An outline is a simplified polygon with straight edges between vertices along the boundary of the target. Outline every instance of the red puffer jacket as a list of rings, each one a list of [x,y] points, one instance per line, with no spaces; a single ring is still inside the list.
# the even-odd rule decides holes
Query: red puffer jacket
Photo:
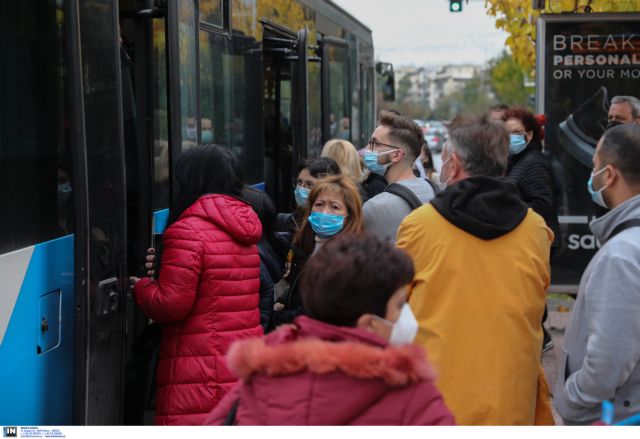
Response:
[[[157,371],[156,412],[155,425],[201,425],[211,411],[237,380],[226,367],[225,356],[230,344],[237,340],[262,335],[259,310],[260,261],[256,244],[260,239],[262,228],[260,221],[249,205],[235,198],[223,195],[207,195],[200,198],[181,215],[179,219],[166,230],[163,240],[164,247],[158,281],[145,278],[137,283],[134,290],[135,300],[149,318],[164,324]]]
[[[383,340],[371,333],[355,328],[337,327],[303,316],[297,318],[294,325],[286,325],[262,339],[245,340],[234,344],[228,354],[228,365],[242,380],[213,411],[207,421],[206,425],[223,425],[234,404],[238,401],[235,424],[240,425],[454,425],[454,419],[433,382],[434,376],[421,348],[415,345],[396,348],[386,346]]]

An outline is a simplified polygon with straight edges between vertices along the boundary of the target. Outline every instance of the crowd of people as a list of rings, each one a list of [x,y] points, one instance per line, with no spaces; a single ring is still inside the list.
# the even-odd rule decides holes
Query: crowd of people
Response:
[[[551,253],[560,245],[553,173],[543,149],[544,121],[524,109],[495,107],[490,115],[452,120],[438,173],[420,128],[413,121],[394,112],[382,111],[368,145],[360,151],[346,139],[335,139],[325,144],[320,157],[301,162],[294,189],[295,210],[278,213],[268,194],[245,186],[237,160],[226,148],[209,144],[187,150],[176,163],[177,201],[166,230],[158,275],[154,272],[155,249],[148,249],[146,277],[133,279],[135,301],[148,317],[163,325],[157,377],[156,425],[554,425],[552,403],[566,424],[589,424],[599,420],[602,401],[613,401],[617,420],[640,412],[640,293],[640,127],[633,118],[608,129],[598,143],[591,178],[584,184],[596,203],[611,210],[590,225],[602,246],[584,274],[572,320],[566,334],[558,382],[552,396],[541,363],[542,353],[553,345],[544,325]],[[627,98],[615,102],[629,105],[631,115],[640,116],[640,104]]]

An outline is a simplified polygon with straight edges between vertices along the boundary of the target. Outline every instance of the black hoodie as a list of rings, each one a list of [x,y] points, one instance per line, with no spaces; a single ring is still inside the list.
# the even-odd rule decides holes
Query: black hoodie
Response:
[[[452,185],[431,200],[431,204],[445,219],[457,227],[483,240],[490,240],[498,238],[514,230],[524,219],[527,214],[528,208],[526,204],[521,201],[517,185],[508,179],[501,177],[493,177],[477,176],[462,180]]]

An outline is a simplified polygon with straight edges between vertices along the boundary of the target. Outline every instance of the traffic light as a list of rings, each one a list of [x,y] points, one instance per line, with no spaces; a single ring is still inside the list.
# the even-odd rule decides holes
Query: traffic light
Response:
[[[462,7],[463,9],[462,2],[463,0],[450,0],[450,12],[462,12]]]

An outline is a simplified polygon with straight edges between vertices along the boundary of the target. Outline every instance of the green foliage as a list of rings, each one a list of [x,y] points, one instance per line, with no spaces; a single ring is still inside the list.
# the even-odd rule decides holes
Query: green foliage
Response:
[[[497,102],[512,106],[527,106],[527,97],[534,92],[533,87],[529,88],[525,88],[524,83],[525,71],[513,58],[508,52],[504,51],[499,57],[491,61],[489,71],[491,86],[495,94]]]
[[[509,33],[506,43],[509,47],[515,61],[533,76],[535,65],[535,55],[536,21],[541,12],[532,10],[532,0],[485,0],[485,4],[488,14],[496,18],[496,27]],[[569,12],[583,13],[588,5],[594,12],[627,12],[640,11],[640,0],[547,0],[544,14],[557,14]]]

